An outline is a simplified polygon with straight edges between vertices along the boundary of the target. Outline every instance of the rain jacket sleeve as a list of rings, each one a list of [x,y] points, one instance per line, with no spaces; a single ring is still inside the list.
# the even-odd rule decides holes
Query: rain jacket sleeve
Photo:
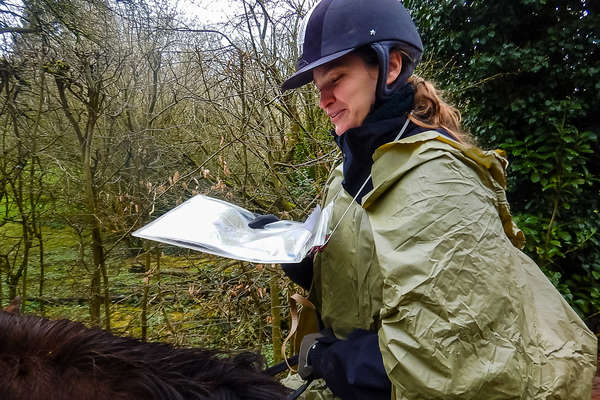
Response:
[[[514,246],[523,244],[523,237],[511,220],[504,192],[504,168],[499,157],[481,152],[472,157],[441,139],[424,142],[411,138],[404,142],[385,145],[374,154],[373,179],[374,189],[362,200],[372,226],[376,251],[383,278],[383,305],[380,316],[379,343],[385,367],[393,385],[393,399],[503,399],[516,398],[539,399],[589,399],[589,385],[595,370],[596,340],[535,264]]]

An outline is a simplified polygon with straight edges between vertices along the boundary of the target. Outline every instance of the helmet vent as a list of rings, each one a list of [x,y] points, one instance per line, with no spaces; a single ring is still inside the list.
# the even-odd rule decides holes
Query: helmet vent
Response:
[[[312,14],[316,8],[319,4],[319,2],[315,3],[317,4],[314,4],[304,17],[302,20],[299,30],[299,36],[297,41],[298,51],[298,55],[302,57],[303,51],[303,47],[304,45],[307,26]]]

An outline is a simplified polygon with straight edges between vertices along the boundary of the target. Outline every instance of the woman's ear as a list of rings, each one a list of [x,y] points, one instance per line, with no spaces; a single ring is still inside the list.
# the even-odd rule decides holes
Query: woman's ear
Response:
[[[395,50],[391,50],[389,57],[389,66],[387,78],[386,83],[388,85],[392,83],[397,79],[401,72],[402,68],[402,56],[400,51]]]

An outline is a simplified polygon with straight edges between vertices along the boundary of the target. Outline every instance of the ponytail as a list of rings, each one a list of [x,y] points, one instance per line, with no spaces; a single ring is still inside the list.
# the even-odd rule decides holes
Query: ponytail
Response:
[[[473,138],[461,129],[461,115],[459,110],[444,101],[439,92],[434,86],[433,83],[417,76],[413,75],[408,80],[415,88],[414,108],[409,115],[410,120],[418,126],[429,129],[436,129],[443,128],[456,138],[460,142],[464,144],[474,144]]]
[[[409,119],[417,125],[424,128],[433,130],[443,128],[461,143],[475,145],[475,139],[461,128],[461,115],[459,110],[446,102],[442,97],[440,92],[434,87],[433,83],[415,75],[408,77],[408,82],[415,88],[414,107],[412,111],[409,115]],[[354,51],[369,66],[375,67],[379,65],[379,60],[377,54],[370,45],[366,45]],[[405,44],[400,42],[390,51],[398,51],[402,56],[403,65],[409,65],[415,63],[414,59],[409,54],[404,48]]]

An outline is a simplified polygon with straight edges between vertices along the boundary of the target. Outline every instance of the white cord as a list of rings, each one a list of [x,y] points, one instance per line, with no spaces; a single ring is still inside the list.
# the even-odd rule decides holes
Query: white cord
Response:
[[[327,243],[337,229],[343,219],[349,210],[353,203],[357,198],[370,179],[371,179],[372,175],[370,174],[361,186],[357,193],[349,204],[348,206],[326,239],[325,244]],[[403,136],[404,132],[410,121],[411,120],[407,117],[406,121],[401,129],[399,133],[393,141],[398,141]],[[341,191],[341,189],[335,197],[337,197]]]

